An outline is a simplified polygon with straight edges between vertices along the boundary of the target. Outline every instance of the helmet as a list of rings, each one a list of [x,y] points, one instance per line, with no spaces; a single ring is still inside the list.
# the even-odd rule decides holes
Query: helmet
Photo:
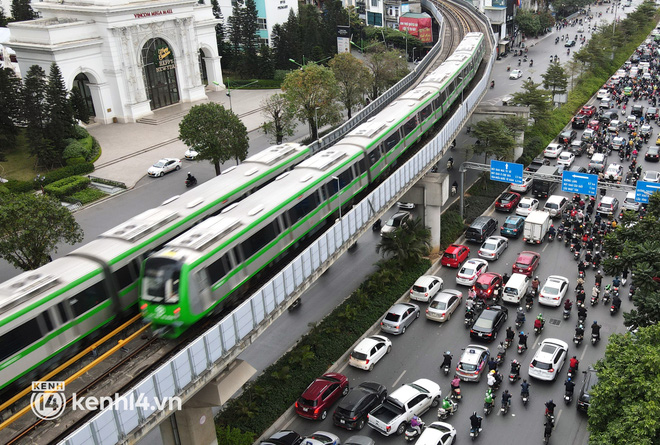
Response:
[[[512,364],[518,364],[518,362],[515,358],[512,362]]]
[[[523,308],[519,306],[517,310],[519,312],[523,312]]]
[[[474,411],[473,414],[473,416],[477,416],[477,411]]]
[[[543,316],[543,314],[541,313],[539,313],[538,318],[542,318]]]
[[[594,319],[593,325],[597,325],[597,321],[595,320]]]
[[[571,377],[568,377],[567,380],[567,382],[571,382]]]
[[[553,401],[551,398],[548,403],[548,404],[552,404],[553,402]]]
[[[539,279],[538,276],[535,276],[535,279],[538,280]]]
[[[523,331],[520,331],[520,335],[525,335]]]
[[[450,355],[452,353],[450,351],[446,351],[445,353],[446,355]]]
[[[496,374],[496,371],[495,370],[491,370],[490,373],[492,375]]]
[[[190,172],[186,173],[189,175],[192,173]]]

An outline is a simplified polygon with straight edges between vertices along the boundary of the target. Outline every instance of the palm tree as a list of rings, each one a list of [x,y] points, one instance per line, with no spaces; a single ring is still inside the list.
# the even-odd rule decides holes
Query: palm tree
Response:
[[[376,252],[381,254],[384,257],[391,256],[398,265],[404,268],[419,261],[423,257],[428,255],[431,247],[430,243],[431,233],[429,228],[424,226],[420,218],[417,218],[399,227],[388,236],[383,237],[381,241],[376,247]]]

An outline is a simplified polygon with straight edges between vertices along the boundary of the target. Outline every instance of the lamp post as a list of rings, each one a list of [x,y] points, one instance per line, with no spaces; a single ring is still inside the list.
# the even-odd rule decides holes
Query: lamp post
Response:
[[[337,185],[338,191],[337,191],[339,202],[339,219],[343,218],[342,217],[341,200],[341,199],[339,196],[341,192],[340,187],[340,181],[338,177],[336,176],[332,176],[332,179],[337,181]]]
[[[226,94],[229,99],[230,107],[230,111],[234,112],[233,111],[231,96],[231,89],[229,80],[227,78],[227,90]],[[254,81],[236,88],[234,88],[234,90],[244,88],[258,82],[258,80],[254,80]],[[213,85],[214,84],[218,86],[220,85],[217,81],[213,81]]]
[[[319,132],[318,121],[317,110],[321,107],[315,107],[315,120],[316,134],[316,138],[317,142],[319,138]]]
[[[412,52],[412,60],[413,64],[415,62],[415,58],[414,58],[416,47],[413,47]]]

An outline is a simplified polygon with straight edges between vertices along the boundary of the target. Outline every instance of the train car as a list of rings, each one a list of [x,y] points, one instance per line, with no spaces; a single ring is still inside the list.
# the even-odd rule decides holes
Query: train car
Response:
[[[333,147],[313,156],[256,193],[173,240],[145,260],[141,274],[140,307],[143,316],[168,337],[176,337],[209,313],[220,311],[229,297],[262,269],[285,256],[290,248],[321,225],[339,206],[337,195],[343,205],[372,183],[436,122],[442,117],[474,76],[484,55],[484,39],[482,33],[469,33],[454,54],[416,88],[403,95],[375,116],[351,132]]]
[[[294,166],[310,154],[308,147],[293,143],[288,143],[271,147],[248,158],[243,163],[225,170],[222,174],[178,196],[170,198],[157,207],[146,211],[102,234],[98,238],[62,257],[34,271],[26,272],[0,285],[0,344],[4,346],[0,354],[0,395],[8,385],[21,379],[29,384],[30,378],[41,369],[60,359],[63,352],[91,334],[125,311],[134,310],[138,297],[137,281],[141,264],[146,255],[205,219],[219,213],[222,209],[251,194]]]

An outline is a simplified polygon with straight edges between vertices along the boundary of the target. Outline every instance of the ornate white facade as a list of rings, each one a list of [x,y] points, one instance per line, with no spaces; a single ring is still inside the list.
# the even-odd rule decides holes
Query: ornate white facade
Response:
[[[16,51],[21,71],[25,75],[31,65],[39,65],[48,73],[52,61],[59,65],[68,89],[75,85],[82,89],[98,123],[133,122],[139,118],[153,114],[152,110],[176,103],[197,101],[206,98],[205,83],[216,89],[223,88],[220,59],[218,55],[215,31],[216,20],[213,16],[210,4],[201,4],[194,0],[45,0],[31,5],[43,15],[40,19],[10,24],[11,38],[9,45]]]

